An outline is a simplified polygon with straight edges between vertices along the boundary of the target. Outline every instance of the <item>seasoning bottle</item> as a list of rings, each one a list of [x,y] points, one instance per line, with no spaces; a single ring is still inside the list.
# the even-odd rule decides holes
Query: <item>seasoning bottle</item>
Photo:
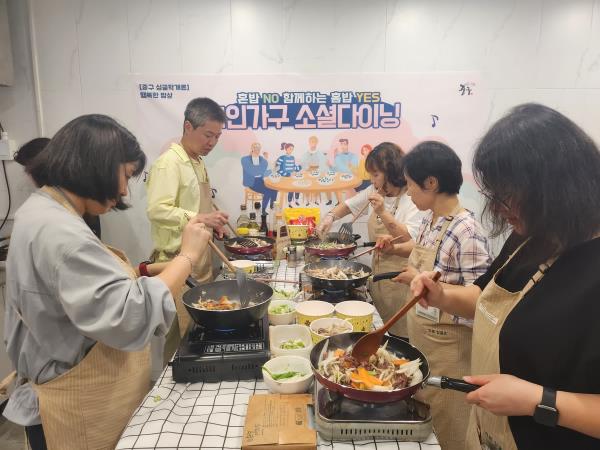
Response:
[[[247,226],[248,230],[248,235],[251,236],[258,236],[259,230],[260,227],[256,221],[256,214],[252,211],[249,215],[249,222]]]
[[[298,263],[297,256],[296,247],[294,246],[290,246],[289,248],[288,246],[287,265],[288,267],[293,268],[297,267],[297,261]]]
[[[267,215],[268,214],[264,213],[262,214],[261,215],[261,222],[259,231],[259,235],[262,236],[267,236],[269,231],[267,225]]]
[[[249,218],[246,212],[247,208],[245,204],[241,204],[243,205],[240,205],[240,214],[236,222],[237,228],[247,228],[247,226],[249,222]]]

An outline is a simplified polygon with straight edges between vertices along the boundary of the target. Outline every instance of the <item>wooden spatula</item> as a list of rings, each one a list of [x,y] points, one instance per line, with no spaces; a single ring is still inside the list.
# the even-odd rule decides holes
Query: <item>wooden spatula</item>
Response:
[[[360,361],[367,361],[371,355],[375,354],[380,347],[385,333],[394,323],[402,317],[427,293],[427,289],[425,287],[420,295],[414,297],[408,302],[392,317],[380,328],[369,333],[361,337],[354,345],[351,353],[353,357]],[[441,274],[440,272],[436,272],[432,279],[436,281],[440,278]]]

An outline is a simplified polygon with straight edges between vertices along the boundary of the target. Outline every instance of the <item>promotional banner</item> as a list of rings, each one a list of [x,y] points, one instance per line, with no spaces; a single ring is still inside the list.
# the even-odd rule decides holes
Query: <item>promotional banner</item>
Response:
[[[356,74],[292,75],[288,74],[248,75],[235,74],[203,75],[162,75],[140,74],[133,76],[136,110],[138,119],[137,134],[150,164],[173,142],[180,142],[186,104],[195,97],[210,97],[223,107],[228,119],[219,142],[205,160],[212,187],[216,190],[215,200],[219,207],[229,212],[234,223],[242,204],[246,203],[250,210],[255,199],[270,213],[277,197],[281,207],[320,207],[324,211],[369,184],[368,177],[364,172],[364,159],[377,144],[387,141],[396,143],[406,152],[422,140],[439,140],[453,148],[462,159],[465,178],[461,199],[466,206],[477,210],[478,197],[470,177],[471,154],[477,140],[483,133],[489,109],[488,94],[477,73],[452,72],[444,73]],[[135,191],[144,199],[142,186],[136,186]]]

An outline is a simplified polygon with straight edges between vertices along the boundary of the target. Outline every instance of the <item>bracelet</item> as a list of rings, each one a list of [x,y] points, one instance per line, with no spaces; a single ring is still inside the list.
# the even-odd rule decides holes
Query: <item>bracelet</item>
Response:
[[[140,275],[140,276],[144,276],[149,277],[150,275],[148,271],[147,265],[151,263],[150,261],[144,261],[139,264],[138,268]]]
[[[187,255],[183,253],[179,253],[175,256],[178,256],[183,257],[187,259],[190,265],[190,272],[193,272],[193,268],[194,266],[192,259]]]

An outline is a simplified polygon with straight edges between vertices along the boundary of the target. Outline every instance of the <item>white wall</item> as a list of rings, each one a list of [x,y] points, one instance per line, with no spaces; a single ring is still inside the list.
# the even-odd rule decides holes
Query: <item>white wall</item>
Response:
[[[112,115],[137,132],[128,73],[194,73],[381,72],[479,70],[492,90],[493,102],[487,117],[491,124],[511,106],[528,101],[539,101],[566,113],[600,142],[600,0],[525,0],[517,1],[483,0],[458,1],[446,0],[309,0],[303,1],[281,0],[32,0],[39,63],[45,134],[49,136],[70,119],[83,113],[98,112]],[[36,135],[26,1],[7,0],[15,64],[15,86],[0,88],[0,120],[19,144]],[[105,239],[125,248],[134,262],[144,258],[149,248],[148,228],[143,219],[143,205],[124,215],[112,214],[103,221]],[[22,202],[26,183],[12,162],[9,166],[10,184],[22,187],[16,202]],[[6,207],[5,192],[0,192],[0,216]]]

